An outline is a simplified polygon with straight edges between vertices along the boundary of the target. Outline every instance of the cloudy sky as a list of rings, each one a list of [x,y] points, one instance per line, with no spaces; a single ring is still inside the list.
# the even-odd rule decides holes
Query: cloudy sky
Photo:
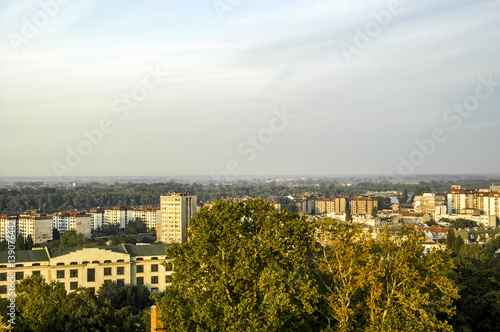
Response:
[[[423,1],[263,0],[120,1],[12,0],[0,1],[0,176],[170,175],[203,175],[207,174],[262,175],[294,174],[307,175],[363,174],[500,173],[500,1],[464,0]]]

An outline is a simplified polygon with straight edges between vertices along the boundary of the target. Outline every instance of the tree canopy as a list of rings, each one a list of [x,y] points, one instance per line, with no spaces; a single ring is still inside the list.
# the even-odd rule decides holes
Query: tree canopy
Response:
[[[453,314],[453,300],[457,298],[457,291],[447,274],[454,265],[446,249],[434,250],[427,254],[423,253],[425,237],[414,228],[408,228],[385,230],[375,239],[360,227],[325,218],[317,225],[296,214],[277,212],[263,200],[257,199],[244,204],[221,202],[201,210],[192,220],[189,242],[171,245],[166,251],[174,270],[172,284],[156,302],[162,312],[161,318],[168,330],[179,331],[203,330],[212,331],[285,331],[296,330],[351,331],[452,331],[447,319]]]

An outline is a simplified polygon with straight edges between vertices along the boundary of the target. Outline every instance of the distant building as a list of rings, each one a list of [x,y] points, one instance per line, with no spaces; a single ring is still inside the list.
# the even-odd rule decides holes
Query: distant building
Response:
[[[23,213],[19,215],[17,227],[17,231],[18,235],[22,235],[25,241],[30,234],[34,244],[40,244],[52,240],[52,216],[41,213]]]
[[[91,234],[91,215],[84,212],[66,211],[63,211],[52,214],[52,227],[56,229],[61,233],[70,230],[74,230],[78,233],[82,233],[86,237],[90,238]]]
[[[161,211],[160,207],[141,207],[137,209],[131,209],[127,210],[127,220],[133,220],[136,218],[140,218],[146,225],[148,229],[152,229],[157,227],[157,224],[161,217]]]
[[[104,210],[104,223],[110,225],[119,225],[119,228],[124,229],[128,220],[127,219],[127,211],[126,207],[122,206],[113,206],[113,208],[107,209]]]
[[[102,228],[104,220],[104,210],[99,208],[94,208],[96,209],[91,209],[87,211],[87,214],[89,214],[91,218],[91,228],[92,230],[96,230],[98,228]]]
[[[197,205],[197,200],[196,196],[185,193],[181,194],[176,193],[160,197],[161,219],[161,223],[157,227],[157,240],[169,244],[175,242],[183,242],[187,241],[187,230],[188,232],[190,218],[196,213]]]
[[[56,281],[62,282],[68,292],[81,286],[93,289],[97,291],[102,284],[113,281],[123,284],[144,284],[152,291],[163,291],[168,284],[172,271],[161,264],[166,261],[166,245],[162,244],[148,245],[123,245],[88,248],[79,247],[50,249],[46,248],[37,250],[17,251],[15,267],[11,268],[8,263],[8,251],[0,252],[0,297],[6,298],[9,280],[9,276],[15,274],[16,283],[25,277],[37,274],[43,276],[47,282]]]
[[[354,215],[362,215],[371,214],[374,207],[378,208],[378,202],[375,196],[364,196],[363,195],[352,198],[350,202],[351,214]]]

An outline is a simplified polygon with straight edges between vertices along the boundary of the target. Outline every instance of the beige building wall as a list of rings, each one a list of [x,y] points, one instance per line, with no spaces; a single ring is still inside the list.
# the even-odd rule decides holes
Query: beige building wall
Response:
[[[16,251],[16,261],[12,268],[8,262],[6,252],[0,252],[0,297],[7,298],[8,278],[13,273],[18,282],[27,276],[38,274],[43,276],[47,282],[55,281],[63,283],[68,292],[80,287],[93,288],[96,292],[104,283],[113,281],[125,284],[144,284],[151,291],[163,291],[169,283],[173,271],[165,269],[162,263],[166,262],[165,245],[158,245],[142,246],[126,245],[90,248],[74,248],[50,249],[46,248],[32,251]]]
[[[189,226],[189,220],[195,214],[197,207],[197,200],[196,196],[187,194],[172,194],[165,196],[161,196],[161,225],[157,229],[157,240],[164,243],[183,242],[187,241],[187,233]]]

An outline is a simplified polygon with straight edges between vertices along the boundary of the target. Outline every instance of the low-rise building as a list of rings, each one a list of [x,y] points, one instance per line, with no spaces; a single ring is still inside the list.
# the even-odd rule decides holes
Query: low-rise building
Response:
[[[161,264],[166,262],[166,245],[162,244],[146,245],[123,245],[87,248],[76,247],[70,248],[43,249],[20,251],[16,251],[14,264],[9,262],[7,251],[0,252],[0,297],[7,298],[8,281],[11,276],[18,282],[27,276],[37,274],[43,276],[47,282],[56,281],[63,283],[67,291],[71,291],[81,286],[93,289],[97,291],[102,284],[113,281],[123,284],[144,284],[152,291],[163,291],[168,284],[172,273],[171,269],[166,268]]]

